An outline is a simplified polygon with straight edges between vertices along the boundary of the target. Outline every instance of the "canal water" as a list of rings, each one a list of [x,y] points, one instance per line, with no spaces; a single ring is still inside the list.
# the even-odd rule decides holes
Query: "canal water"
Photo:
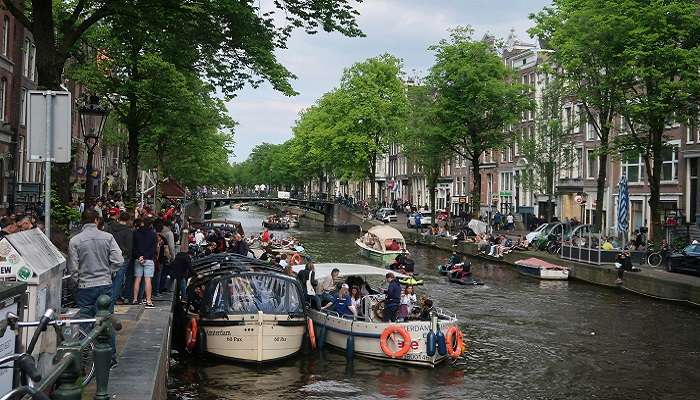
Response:
[[[474,261],[472,271],[487,284],[478,288],[450,284],[435,271],[435,265],[444,262],[450,253],[430,248],[410,246],[417,268],[426,282],[417,293],[427,293],[441,306],[457,314],[470,349],[464,362],[454,366],[448,362],[433,370],[400,366],[357,358],[349,366],[342,353],[327,349],[321,355],[301,356],[273,365],[244,366],[204,357],[174,357],[170,372],[169,399],[176,399],[553,399],[700,399],[700,310],[577,282],[542,282],[521,276],[509,266]],[[354,244],[355,234],[324,231],[321,223],[302,218],[300,227],[284,233],[300,238],[308,252],[317,262],[341,262],[370,263],[358,255]],[[259,231],[266,210],[252,208],[248,213],[222,208],[214,211],[220,215],[239,220],[248,234]]]

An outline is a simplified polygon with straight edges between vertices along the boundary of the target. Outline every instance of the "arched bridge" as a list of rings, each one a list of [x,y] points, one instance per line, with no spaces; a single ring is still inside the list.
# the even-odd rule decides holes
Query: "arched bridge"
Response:
[[[203,207],[203,212],[211,210],[215,208],[240,203],[254,203],[267,201],[275,203],[280,203],[319,213],[324,216],[324,225],[344,230],[359,230],[363,221],[362,217],[341,204],[326,200],[316,199],[282,198],[270,198],[250,196],[233,196],[231,197],[213,197],[200,199],[199,202],[204,202]]]

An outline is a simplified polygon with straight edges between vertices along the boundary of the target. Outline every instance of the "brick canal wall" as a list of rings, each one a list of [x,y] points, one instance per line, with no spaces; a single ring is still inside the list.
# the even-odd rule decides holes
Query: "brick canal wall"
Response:
[[[614,265],[593,265],[565,260],[541,251],[514,251],[499,259],[479,254],[477,244],[460,242],[455,248],[451,239],[440,238],[420,235],[414,230],[393,226],[400,229],[408,245],[412,243],[452,251],[480,260],[508,265],[517,268],[516,261],[532,257],[570,268],[570,278],[594,284],[631,292],[650,297],[700,306],[700,277],[663,271],[645,267],[641,272],[625,272],[622,285],[616,283],[617,274]],[[365,229],[377,224],[377,221],[366,221],[364,225]],[[431,265],[424,268],[432,268],[436,267]]]

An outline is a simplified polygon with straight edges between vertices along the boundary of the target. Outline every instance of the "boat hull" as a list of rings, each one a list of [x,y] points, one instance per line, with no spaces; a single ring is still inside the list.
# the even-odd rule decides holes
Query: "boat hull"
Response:
[[[363,246],[356,242],[356,244],[360,250],[360,254],[365,257],[381,262],[384,267],[391,265],[394,261],[396,257],[401,253],[399,252],[384,252],[367,248],[368,247]]]
[[[235,361],[257,363],[268,362],[285,358],[293,355],[301,349],[306,327],[305,319],[289,319],[288,315],[260,315],[245,315],[242,320],[201,320],[199,328],[205,331],[206,341],[204,350],[209,354]],[[241,318],[237,314],[235,318]]]
[[[568,280],[569,276],[569,271],[565,269],[547,269],[543,268],[526,266],[522,265],[518,265],[518,269],[521,274],[531,277],[543,280]]]
[[[402,323],[368,322],[337,317],[311,310],[310,317],[314,322],[314,326],[317,338],[322,337],[320,333],[325,329],[325,344],[347,352],[347,342],[350,335],[354,336],[354,345],[353,354],[360,357],[403,364],[407,364],[426,367],[434,367],[449,358],[449,356],[436,354],[428,357],[426,350],[427,336],[432,324],[430,321],[413,321]],[[404,327],[411,336],[411,344],[403,343],[401,336],[397,334],[392,335],[392,340],[387,341],[389,346],[394,351],[405,345],[411,345],[411,350],[401,358],[391,358],[382,351],[380,344],[380,337],[385,328],[392,325],[398,325]],[[450,327],[458,325],[455,319],[451,321],[439,323],[440,329],[445,335]]]

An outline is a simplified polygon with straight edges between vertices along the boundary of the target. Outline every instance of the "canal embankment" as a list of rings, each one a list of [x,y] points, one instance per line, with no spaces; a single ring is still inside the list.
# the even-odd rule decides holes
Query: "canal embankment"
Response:
[[[513,251],[500,258],[480,254],[477,244],[460,242],[454,247],[454,241],[450,239],[423,235],[414,230],[398,225],[391,225],[401,231],[407,243],[412,243],[437,248],[448,251],[456,251],[460,254],[484,261],[504,264],[517,268],[516,261],[532,257],[539,258],[557,265],[568,267],[570,271],[570,278],[597,285],[631,292],[648,297],[700,306],[700,277],[690,275],[668,272],[660,269],[644,268],[638,272],[626,272],[621,283],[617,282],[617,271],[613,264],[595,265],[566,260],[542,251],[529,250],[525,251]],[[373,220],[365,222],[364,228],[381,223]]]

